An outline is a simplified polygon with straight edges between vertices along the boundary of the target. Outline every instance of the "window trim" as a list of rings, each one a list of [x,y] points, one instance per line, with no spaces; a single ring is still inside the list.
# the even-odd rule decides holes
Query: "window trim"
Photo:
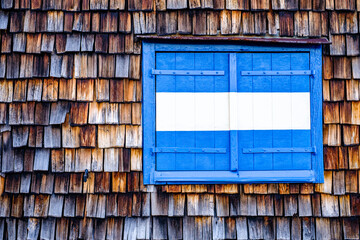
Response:
[[[323,150],[323,141],[322,132],[323,128],[322,117],[322,45],[316,45],[273,44],[260,45],[242,44],[237,45],[231,44],[212,44],[200,42],[198,43],[188,43],[174,42],[159,43],[143,39],[142,46],[143,105],[142,111],[143,117],[143,178],[144,184],[184,184],[215,183],[295,183],[307,182],[320,183],[324,182]],[[233,172],[229,171],[155,171],[155,153],[152,152],[155,147],[155,77],[152,73],[152,69],[155,69],[155,55],[156,51],[169,52],[186,52],[191,51],[202,52],[228,52],[231,56],[231,53],[252,52],[303,52],[305,51],[310,53],[310,70],[315,71],[315,75],[310,78],[310,96],[311,140],[316,150],[316,154],[312,155],[312,170],[298,170],[282,171],[278,170],[272,171],[237,171]],[[194,172],[196,172],[197,177],[194,177]],[[231,75],[232,69],[229,69]]]

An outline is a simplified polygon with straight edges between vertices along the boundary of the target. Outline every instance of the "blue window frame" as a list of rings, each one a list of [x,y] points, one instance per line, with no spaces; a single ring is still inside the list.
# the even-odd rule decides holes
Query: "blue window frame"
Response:
[[[143,160],[144,184],[213,183],[259,183],[282,182],[323,182],[322,106],[322,45],[256,45],[157,43],[144,41],[142,62],[143,72]]]

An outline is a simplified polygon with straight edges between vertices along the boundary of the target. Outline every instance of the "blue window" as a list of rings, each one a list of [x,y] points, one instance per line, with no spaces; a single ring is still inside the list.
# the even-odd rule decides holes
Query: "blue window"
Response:
[[[144,184],[207,183],[255,183],[278,182],[323,182],[322,117],[322,62],[320,45],[269,45],[263,46],[253,45],[187,44],[145,42],[143,44],[143,134]]]

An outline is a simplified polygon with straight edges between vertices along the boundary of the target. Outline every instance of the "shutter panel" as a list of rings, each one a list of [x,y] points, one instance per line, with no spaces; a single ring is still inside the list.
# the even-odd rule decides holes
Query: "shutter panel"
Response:
[[[311,143],[310,110],[310,78],[309,53],[239,53],[237,57],[238,79],[238,89],[242,99],[240,103],[239,124],[242,128],[239,132],[239,170],[311,170],[311,155],[314,150]]]
[[[143,148],[144,170],[144,184],[185,183],[247,183],[270,182],[323,182],[322,125],[322,111],[321,46],[306,47],[278,46],[195,44],[143,43],[143,121],[144,137]]]
[[[229,124],[228,111],[229,71],[228,54],[224,53],[156,53],[156,68],[153,72],[156,76],[156,134],[155,138],[156,146],[153,151],[156,155],[156,171],[197,171],[230,170],[229,131],[225,131]]]

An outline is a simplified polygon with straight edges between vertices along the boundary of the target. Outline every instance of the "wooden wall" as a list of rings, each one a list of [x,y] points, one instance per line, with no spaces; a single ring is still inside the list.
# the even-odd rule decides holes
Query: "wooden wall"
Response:
[[[360,160],[359,145],[360,106],[359,83],[360,76],[359,19],[360,1],[347,0],[119,0],[1,0],[0,21],[0,144],[1,148],[0,175],[0,239],[77,239],[150,239],[180,238],[189,239],[247,239],[279,238],[284,239],[359,239],[360,194],[359,181]],[[333,43],[324,47],[323,69],[325,184],[194,185],[147,187],[142,184],[141,83],[141,42],[135,38],[140,34],[165,35],[252,36],[313,38],[326,37]],[[83,181],[85,168],[89,170],[87,181]]]

